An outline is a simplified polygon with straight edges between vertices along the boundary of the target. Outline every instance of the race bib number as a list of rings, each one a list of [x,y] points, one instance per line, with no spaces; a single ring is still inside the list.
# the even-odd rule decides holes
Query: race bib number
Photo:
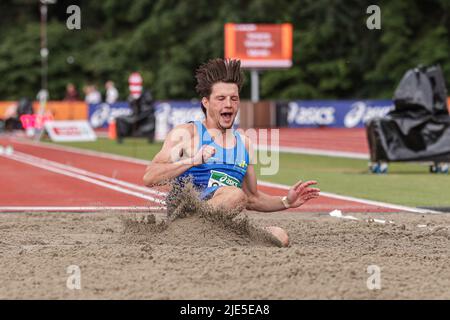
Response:
[[[211,175],[208,182],[208,187],[217,186],[228,186],[241,187],[241,184],[239,180],[225,173],[213,170],[211,170]]]

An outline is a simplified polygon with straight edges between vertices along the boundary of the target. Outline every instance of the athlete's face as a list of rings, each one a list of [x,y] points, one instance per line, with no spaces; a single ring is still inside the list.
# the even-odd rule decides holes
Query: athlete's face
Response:
[[[238,86],[233,83],[226,83],[220,82],[213,85],[209,99],[205,97],[201,100],[206,109],[207,115],[207,120],[210,124],[214,124],[217,128],[222,130],[231,128],[233,124],[238,111],[239,101],[239,95]]]

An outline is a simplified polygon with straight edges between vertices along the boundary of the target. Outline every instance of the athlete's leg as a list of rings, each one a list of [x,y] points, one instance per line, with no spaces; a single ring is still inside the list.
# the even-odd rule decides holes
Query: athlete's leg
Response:
[[[209,204],[215,208],[221,207],[228,210],[232,210],[235,214],[245,209],[247,201],[247,197],[243,191],[236,187],[220,187],[207,202]],[[249,233],[255,237],[263,237],[270,240],[278,246],[283,247],[287,247],[289,244],[289,237],[287,233],[284,229],[275,226],[263,227],[258,227],[249,225]]]
[[[218,208],[220,207],[227,210],[239,211],[239,212],[245,209],[247,201],[247,197],[244,192],[240,188],[229,186],[225,186],[217,189],[211,199],[206,202],[214,208]]]

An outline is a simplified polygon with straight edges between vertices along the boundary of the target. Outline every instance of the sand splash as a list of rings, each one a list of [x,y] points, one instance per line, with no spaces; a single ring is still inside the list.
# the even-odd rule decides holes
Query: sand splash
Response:
[[[227,210],[222,207],[212,207],[205,201],[200,200],[200,194],[189,177],[181,181],[171,183],[171,189],[166,198],[167,211],[161,215],[149,214],[142,216],[130,216],[121,218],[125,233],[130,241],[137,242],[151,242],[161,244],[195,246],[222,246],[226,247],[238,245],[244,246],[271,245],[281,246],[277,239],[268,232],[249,219],[247,215],[239,210]]]

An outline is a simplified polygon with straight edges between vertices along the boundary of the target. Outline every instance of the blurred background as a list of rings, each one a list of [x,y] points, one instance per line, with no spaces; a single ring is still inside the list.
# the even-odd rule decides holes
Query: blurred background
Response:
[[[128,77],[131,72],[139,70],[147,87],[151,88],[155,99],[190,99],[196,97],[193,73],[199,64],[213,57],[224,57],[224,24],[228,22],[241,23],[293,23],[293,67],[287,70],[263,71],[260,76],[260,99],[390,99],[397,83],[406,70],[419,64],[442,64],[448,87],[450,71],[450,2],[445,0],[382,1],[350,0],[345,1],[323,0],[288,1],[284,0],[217,0],[213,3],[207,0],[185,1],[163,0],[103,1],[60,0],[48,5],[48,86],[51,100],[63,100],[68,83],[73,83],[83,100],[83,86],[95,84],[104,95],[104,82],[114,80],[121,100],[128,98]],[[0,100],[17,100],[22,96],[35,97],[41,86],[40,27],[39,0],[2,0],[0,4]],[[366,27],[367,7],[376,3],[381,9],[381,30],[370,30]],[[69,15],[66,11],[70,5],[78,5],[81,10],[81,30],[69,30],[66,25]],[[242,94],[243,99],[250,99],[249,75]]]

